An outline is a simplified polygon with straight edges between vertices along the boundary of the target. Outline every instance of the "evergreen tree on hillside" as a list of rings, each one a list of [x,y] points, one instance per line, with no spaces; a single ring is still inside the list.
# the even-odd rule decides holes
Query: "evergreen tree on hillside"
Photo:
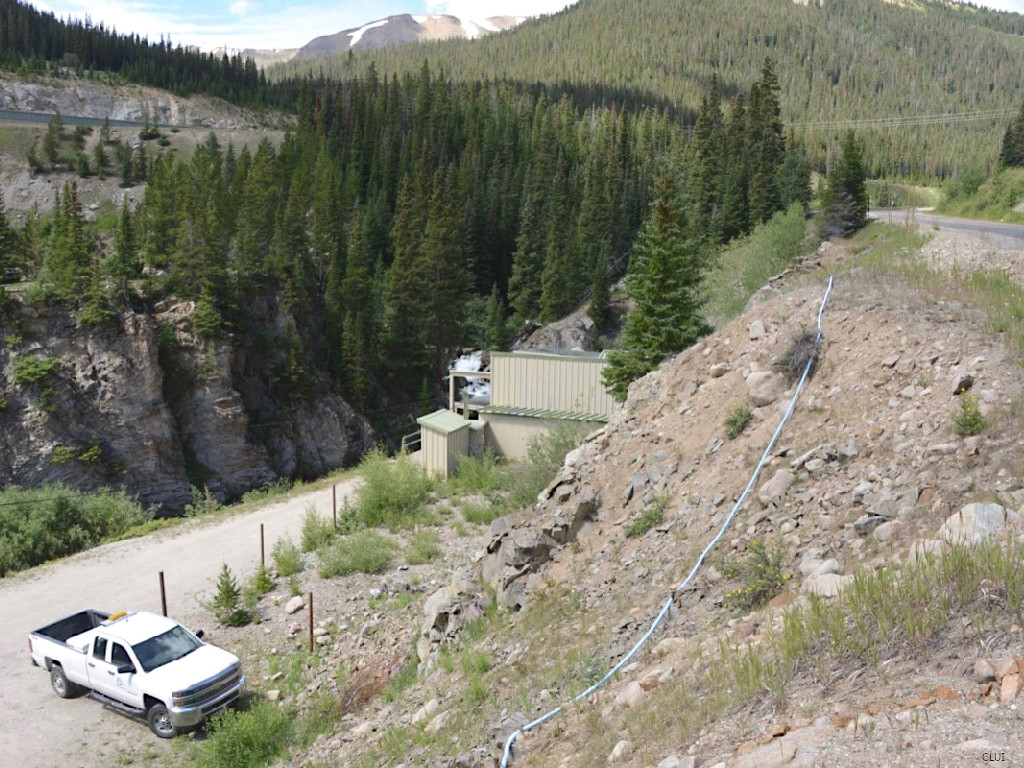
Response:
[[[1016,116],[1010,121],[1003,138],[999,158],[1000,164],[1006,167],[1019,167],[1024,166],[1024,102]]]
[[[832,174],[828,177],[821,212],[821,230],[824,237],[846,236],[866,225],[869,201],[865,180],[865,173],[860,146],[853,132],[848,130],[842,141],[841,155]]]
[[[724,174],[725,158],[725,127],[722,113],[717,76],[713,76],[707,92],[702,99],[701,111],[694,129],[695,162],[691,180],[690,196],[693,201],[693,231],[704,243],[717,244],[723,241],[723,204],[722,195],[725,184]]]
[[[703,302],[700,290],[702,275],[698,244],[683,220],[677,190],[669,174],[661,173],[656,181],[654,201],[650,217],[637,238],[626,279],[627,290],[636,305],[627,317],[620,348],[611,351],[608,356],[609,363],[603,375],[605,385],[616,400],[624,402],[631,382],[656,368],[664,359],[685,349],[711,330],[701,314]]]
[[[752,224],[766,222],[775,212],[783,207],[779,187],[778,170],[783,160],[785,147],[779,99],[779,83],[770,58],[766,58],[762,67],[760,80],[751,89],[748,118],[748,143],[750,154],[750,171],[749,202]]]
[[[2,192],[0,192],[0,284],[17,280],[16,270],[18,259],[18,240],[16,232],[10,227],[7,217]]]

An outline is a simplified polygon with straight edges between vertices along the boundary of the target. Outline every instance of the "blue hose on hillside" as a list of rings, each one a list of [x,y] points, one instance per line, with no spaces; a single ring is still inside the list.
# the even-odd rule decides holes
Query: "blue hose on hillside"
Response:
[[[624,667],[647,642],[669,614],[675,595],[686,587],[695,576],[709,553],[722,538],[757,481],[775,446],[785,426],[790,419],[806,382],[816,363],[822,337],[822,320],[824,311],[833,288],[833,278],[831,276],[817,316],[817,333],[815,341],[815,354],[810,357],[787,410],[768,444],[745,489],[733,507],[716,536],[708,543],[685,579],[674,589],[648,630],[625,656],[599,680],[581,693],[571,699],[570,703],[577,703],[587,698],[603,686],[619,671]],[[512,733],[506,741],[500,768],[508,768],[514,744],[519,735],[531,731],[555,717],[563,711],[563,707],[559,706]]]

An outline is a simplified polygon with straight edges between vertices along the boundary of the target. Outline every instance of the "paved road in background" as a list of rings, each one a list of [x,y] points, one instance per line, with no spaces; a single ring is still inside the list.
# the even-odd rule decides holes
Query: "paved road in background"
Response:
[[[267,559],[273,543],[286,534],[299,543],[303,518],[310,507],[329,519],[332,512],[332,491],[329,487],[273,503],[249,513],[188,521],[181,526],[138,539],[113,543],[0,580],[0,768],[92,768],[109,763],[110,752],[117,754],[119,744],[149,745],[160,754],[170,749],[169,743],[153,736],[145,725],[108,710],[90,698],[62,700],[51,691],[48,673],[29,664],[28,633],[62,617],[84,609],[160,611],[159,572],[164,571],[169,614],[192,628],[215,629],[199,602],[211,597],[221,565],[226,562],[240,584],[259,566],[261,523],[264,527]],[[352,493],[360,479],[356,477],[337,484],[337,502],[340,507],[345,496]]]
[[[898,225],[916,226],[923,232],[935,229],[986,234],[1000,237],[1024,239],[1024,225],[1010,224],[952,217],[938,214],[926,209],[901,208],[873,209],[868,213],[870,218]]]

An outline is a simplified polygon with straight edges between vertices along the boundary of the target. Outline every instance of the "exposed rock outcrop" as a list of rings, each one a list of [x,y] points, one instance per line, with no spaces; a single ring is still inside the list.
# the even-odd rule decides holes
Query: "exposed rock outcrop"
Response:
[[[16,305],[0,323],[4,342],[0,352],[0,419],[5,440],[0,441],[0,483],[31,487],[49,483],[90,490],[102,487],[124,488],[145,504],[170,512],[181,510],[191,501],[193,486],[202,486],[222,501],[281,478],[308,477],[355,461],[373,444],[373,432],[366,420],[333,394],[317,394],[275,409],[262,383],[242,370],[239,359],[247,354],[240,339],[200,340],[191,334],[191,304],[168,302],[151,315],[126,312],[107,325],[82,328],[65,309]],[[160,359],[159,326],[174,333],[173,359]],[[34,357],[44,366],[37,375],[27,375],[19,358]]]

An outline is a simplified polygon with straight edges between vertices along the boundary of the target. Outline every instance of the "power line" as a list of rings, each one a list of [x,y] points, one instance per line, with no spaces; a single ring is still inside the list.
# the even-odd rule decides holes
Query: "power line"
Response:
[[[958,113],[945,113],[887,117],[859,118],[840,120],[828,120],[799,123],[789,123],[791,127],[809,130],[824,130],[866,128],[888,128],[924,125],[937,125],[990,120],[1003,120],[1014,117],[1018,110],[1014,109],[1002,109],[976,112]]]

